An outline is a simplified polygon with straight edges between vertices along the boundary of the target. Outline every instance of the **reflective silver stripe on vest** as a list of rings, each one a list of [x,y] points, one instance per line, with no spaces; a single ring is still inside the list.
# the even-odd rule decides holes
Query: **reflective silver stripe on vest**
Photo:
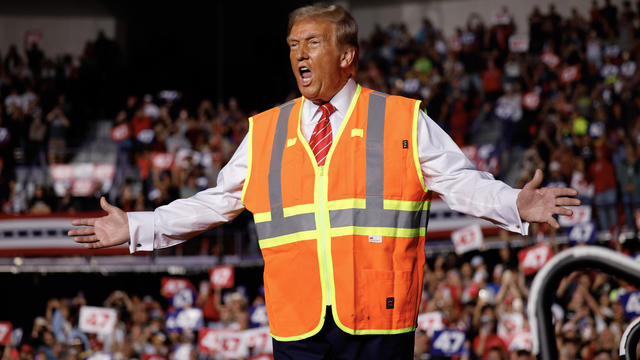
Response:
[[[412,229],[418,228],[422,224],[423,210],[413,211],[378,209],[348,209],[334,210],[330,211],[330,219],[332,227],[356,226],[367,227],[386,227]]]
[[[281,177],[282,167],[282,160],[287,138],[289,117],[295,102],[291,101],[281,105],[273,141],[268,178],[268,187],[271,217],[271,221],[256,223],[256,229],[259,239],[266,239],[289,234],[301,231],[311,230],[315,230],[315,216],[313,213],[309,214],[301,214],[285,218],[283,213],[282,192],[282,181]]]
[[[385,122],[386,100],[389,95],[374,91],[369,96],[366,147],[366,209],[353,209],[331,210],[330,215],[331,227],[357,226],[362,227],[387,227],[413,229],[426,225],[427,212],[422,210],[412,211],[383,209],[384,177],[384,128]]]
[[[315,213],[309,213],[307,214],[301,214],[279,219],[272,220],[268,222],[255,223],[257,233],[260,240],[267,239],[279,236],[288,235],[298,232],[311,230],[315,230]]]
[[[388,95],[377,92],[372,92],[369,96],[366,143],[366,209],[382,209],[383,207],[384,167],[384,130],[386,103],[386,98]]]

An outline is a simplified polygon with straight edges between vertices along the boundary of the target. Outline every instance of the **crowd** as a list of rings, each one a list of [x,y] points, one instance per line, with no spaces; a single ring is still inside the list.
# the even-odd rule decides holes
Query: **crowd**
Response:
[[[491,20],[474,14],[448,39],[426,18],[418,34],[410,34],[403,23],[379,28],[361,43],[361,66],[356,78],[361,84],[385,92],[420,98],[430,117],[445,129],[459,145],[496,143],[502,163],[496,176],[519,188],[539,167],[545,170],[546,186],[573,186],[584,204],[591,207],[599,230],[605,234],[636,229],[636,214],[640,201],[640,102],[638,62],[640,58],[640,3],[623,2],[621,7],[593,0],[589,9],[574,9],[569,17],[559,15],[552,4],[546,10],[534,6],[529,18],[528,38],[519,36],[507,7],[500,9]],[[195,110],[181,105],[180,92],[165,92],[141,97],[129,96],[114,120],[112,133],[118,149],[112,199],[125,210],[151,209],[215,184],[216,172],[224,165],[247,131],[246,115],[234,100],[216,104],[204,99]],[[462,255],[447,254],[430,260],[425,273],[420,313],[439,313],[443,328],[463,332],[464,340],[454,359],[532,359],[529,341],[515,341],[512,335],[529,330],[525,310],[533,275],[525,275],[515,247],[505,234],[505,245],[495,254],[488,251]],[[64,140],[69,134],[69,104],[65,96],[59,96],[37,111],[42,88],[5,86],[25,77],[31,65],[5,57],[0,93],[2,97],[2,128],[28,123],[23,132],[10,130],[12,149],[3,148],[0,198],[5,212],[33,212],[37,204],[55,211],[61,207],[45,184],[30,197],[28,206],[13,206],[10,164],[51,164],[66,160]],[[636,288],[598,272],[580,271],[569,274],[559,286],[553,312],[560,359],[616,359],[619,340],[630,319],[640,314],[636,305],[628,307]],[[75,321],[73,308],[83,302],[82,298],[51,302],[44,317],[36,318],[31,338],[14,350],[5,350],[5,359],[81,358],[80,354],[103,344],[87,336],[72,337]],[[183,341],[194,343],[193,335],[174,336],[163,328],[166,308],[151,298],[123,297],[118,339],[109,351],[116,357],[131,358],[162,349],[167,355],[170,344]],[[233,306],[214,295],[220,320],[210,319],[213,326],[232,326],[221,319],[231,316],[235,329],[247,328],[247,299],[239,300],[243,305]],[[438,359],[432,330],[420,328],[416,334],[416,359]],[[615,236],[606,236],[602,244],[633,255],[639,248],[635,238],[620,244]],[[531,228],[533,234],[553,231]],[[156,154],[171,154],[170,162]],[[554,253],[568,245],[554,245]]]
[[[15,44],[8,49],[0,49],[0,204],[2,213],[16,214],[27,213],[43,213],[74,210],[88,210],[83,199],[71,200],[63,194],[54,193],[48,166],[70,162],[93,124],[86,119],[101,119],[109,114],[113,105],[121,95],[113,88],[122,76],[122,55],[119,47],[101,31],[94,41],[88,41],[81,56],[77,57],[67,54],[45,54],[39,47],[37,42],[29,43],[21,52]],[[27,169],[27,177],[19,177],[20,170]]]
[[[125,359],[185,360],[202,359],[222,359],[222,348],[206,352],[198,345],[199,329],[203,327],[211,329],[240,332],[250,329],[268,326],[263,294],[257,294],[250,303],[244,287],[225,289],[210,286],[208,279],[199,284],[198,292],[192,284],[176,292],[168,292],[165,287],[154,295],[137,296],[135,290],[127,291],[115,290],[100,304],[88,304],[82,291],[72,298],[50,298],[40,314],[34,318],[32,327],[21,329],[20,335],[10,344],[4,347],[2,360],[30,360]],[[97,307],[116,310],[117,320],[107,331],[88,330],[85,320],[80,319],[87,306]],[[185,320],[179,316],[180,312],[197,308],[197,318]],[[253,349],[254,355],[260,355],[260,351]],[[100,316],[93,324],[100,323]]]
[[[426,269],[422,299],[421,312],[438,312],[442,314],[445,328],[463,331],[467,337],[459,352],[459,359],[523,360],[532,358],[526,307],[533,275],[526,275],[513,249],[508,245],[496,254],[479,253],[467,260],[454,256],[440,256]],[[575,271],[564,278],[556,292],[556,299],[551,309],[560,360],[576,359],[616,359],[621,336],[631,320],[638,314],[629,307],[628,298],[636,296],[635,288],[625,282],[595,271]],[[433,350],[434,342],[428,332],[417,330],[415,351],[417,359],[433,359],[429,355]]]
[[[639,25],[638,9],[626,0],[620,10],[608,2],[601,6],[595,1],[586,15],[575,8],[569,17],[561,17],[551,4],[545,13],[535,5],[529,19],[528,37],[519,36],[506,6],[499,10],[491,20],[471,13],[466,24],[458,28],[452,38],[447,38],[426,19],[417,34],[411,35],[404,24],[393,24],[385,28],[378,26],[370,36],[362,40],[360,69],[356,77],[361,84],[386,92],[422,99],[429,116],[445,129],[460,146],[487,143],[496,145],[500,163],[493,174],[517,188],[539,167],[545,170],[546,186],[571,186],[579,190],[583,203],[592,207],[599,231],[635,230],[635,213],[640,203],[640,168],[637,157],[640,128],[640,97],[636,88],[640,76],[637,70]],[[163,91],[142,96],[128,95],[117,107],[112,134],[118,149],[114,180],[109,193],[111,201],[128,210],[152,209],[215,184],[217,172],[227,161],[247,131],[247,116],[233,99],[216,103],[204,98],[195,108],[187,106],[179,91]],[[53,188],[50,178],[37,184],[16,182],[16,166],[40,168],[70,161],[69,143],[82,128],[67,93],[86,76],[95,56],[114,46],[102,35],[80,60],[79,68],[70,57],[62,57],[56,62],[49,60],[35,44],[28,50],[26,62],[14,47],[7,52],[0,68],[0,156],[0,199],[5,213],[32,213],[93,210],[96,203]]]
[[[13,343],[4,347],[3,360],[104,359],[174,359],[178,360],[207,359],[214,360],[229,359],[222,350],[203,351],[201,329],[225,330],[236,333],[268,325],[262,290],[248,291],[242,286],[226,289],[211,286],[208,280],[203,280],[197,289],[191,286],[169,293],[164,285],[150,295],[140,295],[138,290],[114,291],[101,303],[88,303],[81,291],[73,298],[51,298],[33,321],[33,325],[22,328],[20,337],[14,337]],[[530,330],[525,308],[534,274],[528,274],[517,257],[518,248],[509,244],[497,251],[478,251],[462,256],[451,254],[439,256],[428,263],[425,269],[422,298],[415,347],[415,359],[438,359],[442,358],[508,360],[532,360]],[[595,360],[616,359],[621,335],[633,318],[640,315],[640,293],[628,283],[594,271],[574,271],[563,279],[556,292],[556,298],[551,310],[561,360]],[[82,328],[80,319],[80,308],[87,305],[116,309],[117,321],[109,333],[97,334]],[[462,340],[455,349],[449,343],[448,353],[442,353],[443,346],[434,338],[446,331],[462,333]],[[198,319],[179,320],[176,314],[186,309],[198,309]],[[438,314],[437,324],[425,324],[420,317]],[[259,355],[261,351],[250,350],[248,355]],[[258,294],[249,298],[248,293]]]
[[[465,26],[458,27],[452,38],[447,38],[426,19],[418,34],[411,36],[404,24],[394,24],[385,29],[377,27],[371,37],[362,43],[361,66],[358,77],[359,82],[382,91],[422,99],[429,116],[446,130],[459,145],[482,142],[497,144],[501,162],[500,171],[494,175],[517,187],[522,186],[538,167],[545,169],[546,186],[571,186],[579,190],[583,203],[593,207],[599,230],[607,232],[622,228],[635,229],[634,213],[640,203],[640,168],[637,157],[640,129],[640,94],[636,88],[640,77],[637,71],[640,29],[638,13],[640,2],[635,7],[626,0],[620,10],[608,1],[601,6],[594,0],[588,13],[575,8],[569,17],[560,17],[552,3],[544,12],[535,5],[529,17],[528,38],[516,35],[515,26],[506,6],[490,20],[471,13]],[[517,171],[518,176],[510,177],[508,171]]]

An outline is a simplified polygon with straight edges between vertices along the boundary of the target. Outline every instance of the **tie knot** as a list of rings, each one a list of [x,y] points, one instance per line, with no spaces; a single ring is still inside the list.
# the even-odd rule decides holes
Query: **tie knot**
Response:
[[[323,115],[323,116],[330,116],[334,111],[335,113],[336,109],[330,102],[323,103],[325,104],[320,105],[320,110],[322,111]]]

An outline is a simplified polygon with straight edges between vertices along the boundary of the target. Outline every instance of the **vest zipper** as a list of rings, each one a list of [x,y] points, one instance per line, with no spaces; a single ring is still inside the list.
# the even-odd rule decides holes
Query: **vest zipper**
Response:
[[[319,185],[319,191],[318,195],[319,199],[320,223],[320,228],[323,260],[323,264],[325,280],[325,286],[327,294],[326,305],[331,305],[331,292],[329,274],[328,268],[329,268],[328,262],[327,249],[327,239],[325,219],[326,208],[325,199],[323,192],[324,181],[325,175],[325,165],[319,167],[320,178]]]

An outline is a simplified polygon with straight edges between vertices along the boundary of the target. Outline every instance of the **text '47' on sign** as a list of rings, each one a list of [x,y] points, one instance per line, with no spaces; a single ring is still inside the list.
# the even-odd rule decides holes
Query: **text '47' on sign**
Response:
[[[109,334],[113,332],[117,319],[117,313],[115,309],[89,306],[83,306],[80,308],[79,321],[79,326],[80,330],[90,333]]]
[[[210,269],[210,282],[213,287],[230,288],[234,286],[234,268],[229,265],[223,265],[221,266],[215,266]]]
[[[9,345],[11,341],[12,325],[10,322],[4,321],[0,321],[0,345]]]
[[[464,332],[456,330],[446,330],[434,331],[431,347],[431,354],[435,356],[447,356],[462,355],[464,351],[464,344],[466,337]]]
[[[524,275],[529,275],[537,272],[550,260],[553,255],[552,250],[550,245],[546,243],[540,243],[540,244],[524,249],[518,252],[518,259],[523,269]]]
[[[465,227],[452,233],[452,241],[454,245],[455,251],[458,254],[462,254],[474,250],[481,248],[483,244],[483,234],[479,224],[475,224],[470,226]]]

